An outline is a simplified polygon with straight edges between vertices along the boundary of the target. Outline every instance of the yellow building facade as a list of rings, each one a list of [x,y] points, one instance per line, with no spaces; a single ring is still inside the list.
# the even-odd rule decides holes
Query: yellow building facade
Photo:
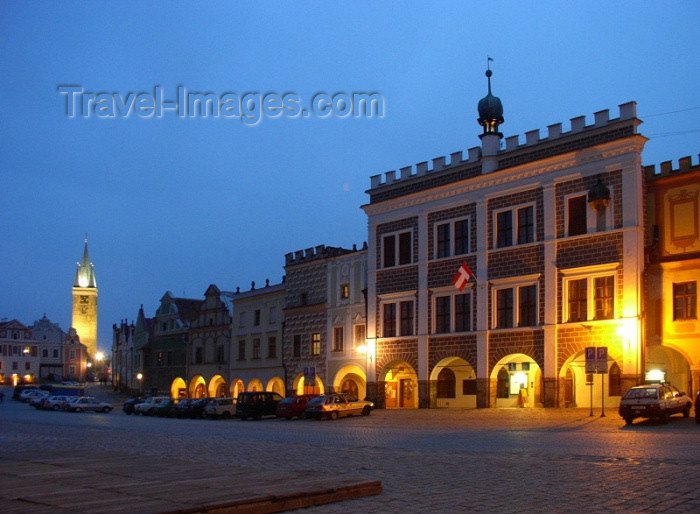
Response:
[[[673,168],[671,161],[662,163],[659,170],[653,166],[646,166],[648,223],[648,264],[646,280],[647,296],[645,378],[650,381],[667,381],[689,394],[700,390],[700,324],[697,307],[698,284],[700,280],[700,164],[693,165],[690,156],[680,159],[678,168]]]

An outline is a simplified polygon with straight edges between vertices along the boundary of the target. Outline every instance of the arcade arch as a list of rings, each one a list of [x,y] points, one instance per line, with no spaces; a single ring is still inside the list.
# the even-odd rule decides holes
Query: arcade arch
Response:
[[[364,371],[358,366],[354,364],[349,364],[340,369],[336,374],[333,383],[333,389],[337,392],[347,393],[359,399],[363,399],[367,396],[366,381],[366,376]]]
[[[207,396],[206,389],[206,383],[204,379],[201,375],[196,375],[190,380],[189,389],[189,398],[203,398]]]
[[[417,374],[413,367],[405,361],[394,361],[385,368],[381,375],[381,380],[384,384],[385,400],[385,406],[387,409],[394,408],[418,408],[419,395]]]
[[[209,381],[208,392],[209,397],[225,397],[227,391],[226,382],[221,375],[216,375]]]
[[[464,359],[457,357],[447,357],[437,363],[430,374],[431,399],[435,399],[434,404],[431,400],[431,406],[438,407],[454,407],[477,408],[477,396],[476,373],[472,366]]]
[[[284,382],[280,377],[274,377],[269,380],[266,387],[265,391],[276,392],[282,396],[286,396],[286,390]]]
[[[303,394],[325,394],[325,387],[323,382],[321,378],[317,375],[315,377],[315,382],[307,384],[305,381],[304,374],[300,372],[296,377],[293,382],[293,388],[294,394],[300,395]]]
[[[170,394],[171,398],[187,398],[187,386],[185,382],[181,377],[177,377],[172,381],[170,389]]]
[[[495,407],[533,407],[542,405],[541,394],[542,373],[540,368],[532,358],[524,354],[519,353],[505,356],[493,367],[490,378],[495,387]]]

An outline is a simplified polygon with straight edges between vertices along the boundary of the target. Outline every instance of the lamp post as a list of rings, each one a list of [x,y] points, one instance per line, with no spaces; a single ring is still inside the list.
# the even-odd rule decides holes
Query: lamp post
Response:
[[[139,386],[139,396],[143,395],[142,394],[142,386],[143,374],[140,372],[139,371],[136,375],[136,379],[137,379]]]

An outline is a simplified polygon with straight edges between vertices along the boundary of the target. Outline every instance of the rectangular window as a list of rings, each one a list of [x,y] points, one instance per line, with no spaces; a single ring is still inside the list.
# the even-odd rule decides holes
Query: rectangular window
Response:
[[[69,366],[69,373],[71,377],[74,377],[76,373],[76,368],[74,365],[70,365],[72,366]]]
[[[245,340],[239,340],[238,345],[238,360],[245,360],[246,358],[246,345]]]
[[[160,351],[156,353],[156,364],[159,366],[163,366],[164,364],[164,352]]]
[[[75,350],[69,350],[69,360],[75,360],[76,358],[76,354]]]
[[[25,370],[30,370],[31,368],[31,364],[28,360],[26,363],[25,361]]]
[[[253,339],[253,354],[252,358],[255,359],[260,359],[260,338],[255,338],[257,339]]]
[[[469,253],[469,223],[467,219],[455,221],[454,228],[455,249],[454,254],[457,255],[461,255]]]
[[[348,299],[349,297],[349,284],[341,284],[340,289],[340,298],[343,299]]]
[[[450,248],[450,224],[446,223],[437,226],[437,258],[449,257],[451,255]]]
[[[518,244],[524,244],[534,242],[534,208],[531,206],[530,206],[517,209],[518,222],[517,235]]]
[[[684,320],[697,319],[697,282],[691,281],[689,282],[673,283],[673,320]]]
[[[568,322],[578,322],[587,320],[587,279],[569,280],[567,289],[568,295]]]
[[[587,210],[587,203],[585,195],[569,198],[567,204],[568,224],[568,228],[567,232],[569,236],[573,236],[587,233],[587,220],[586,216]]]
[[[219,345],[218,347],[217,345],[216,358],[216,362],[220,364],[224,363],[225,360],[224,347],[223,345]]]
[[[533,285],[518,288],[519,315],[518,322],[518,326],[533,326],[537,325],[537,287]]]
[[[316,356],[320,355],[321,351],[321,333],[312,333],[311,340],[311,355]]]
[[[511,288],[504,289],[498,290],[496,295],[497,299],[497,328],[513,328],[513,289]]]
[[[413,335],[414,331],[413,326],[413,314],[414,310],[413,305],[413,301],[401,301],[400,304],[400,313],[401,317],[400,322],[400,332],[399,332],[401,336],[409,336]]]
[[[276,358],[277,354],[276,337],[273,336],[268,338],[268,358]]]
[[[260,309],[256,309],[254,312],[254,326],[260,326],[261,320],[261,313]]]
[[[42,352],[42,357],[44,358],[48,358],[48,349],[43,349]]]
[[[383,329],[382,333],[383,337],[394,337],[397,335],[396,330],[396,303],[388,303],[383,305]]]
[[[384,236],[382,240],[383,244],[382,253],[382,259],[383,267],[392,267],[398,265],[410,264],[412,261],[412,231],[401,232],[401,233]]]
[[[450,333],[450,305],[452,297],[448,296],[443,296],[441,297],[437,297],[435,301],[435,321],[436,325],[435,330],[436,333]]]
[[[168,351],[167,353],[166,360],[168,366],[172,366],[173,364],[173,353],[172,351]]]
[[[12,369],[14,370],[18,370],[18,363],[17,361],[13,361]]]
[[[344,349],[344,332],[343,327],[334,327],[333,332],[333,350],[331,351],[338,352],[342,352]]]
[[[497,214],[497,248],[507,247],[512,245],[512,211],[505,211]]]
[[[614,315],[614,277],[612,276],[598,277],[594,278],[594,296],[595,310],[594,319],[599,320],[608,319],[612,319]]]
[[[354,334],[353,343],[355,348],[366,345],[366,329],[364,324],[359,324],[354,326]]]
[[[301,335],[294,335],[293,338],[293,357],[300,357],[301,355]]]
[[[59,356],[59,351],[56,349],[54,349],[53,352],[53,358],[58,358]]]
[[[471,331],[471,294],[459,294],[455,296],[455,332],[462,332]]]

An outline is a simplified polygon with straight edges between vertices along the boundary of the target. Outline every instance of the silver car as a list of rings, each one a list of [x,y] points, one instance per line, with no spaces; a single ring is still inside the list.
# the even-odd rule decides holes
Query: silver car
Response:
[[[326,417],[330,419],[336,419],[341,416],[360,415],[368,416],[375,405],[372,402],[358,399],[346,393],[335,393],[333,394],[316,396],[308,401],[305,411],[305,415],[312,418],[319,419]]]
[[[627,424],[631,424],[635,418],[658,418],[664,423],[668,423],[670,415],[678,413],[683,414],[683,418],[689,416],[693,401],[685,394],[670,384],[650,384],[641,386],[635,386],[628,390],[622,398],[619,407],[619,414]]]
[[[74,401],[66,403],[64,409],[70,412],[101,412],[106,413],[110,412],[113,408],[111,404],[104,402],[99,402],[93,397],[79,397]]]

